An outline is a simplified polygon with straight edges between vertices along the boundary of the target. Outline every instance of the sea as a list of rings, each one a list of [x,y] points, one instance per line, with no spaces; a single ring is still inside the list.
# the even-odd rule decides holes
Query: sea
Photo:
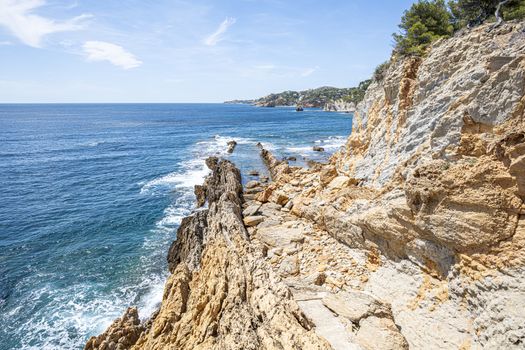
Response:
[[[252,170],[267,174],[256,145],[260,142],[279,157],[297,157],[291,165],[306,166],[308,160],[324,161],[342,146],[351,131],[352,115],[312,109],[297,113],[293,108],[260,108],[247,105],[212,104],[0,104],[0,349],[81,349],[90,336],[99,334],[130,306],[138,306],[140,318],[145,319],[159,306],[167,273],[166,255],[181,220],[195,209],[194,186],[202,183],[208,172],[204,160],[211,155],[228,158],[241,169],[243,183],[256,178],[247,174]],[[239,143],[232,154],[227,153],[227,143],[230,139]],[[325,152],[313,152],[312,146],[324,147]]]

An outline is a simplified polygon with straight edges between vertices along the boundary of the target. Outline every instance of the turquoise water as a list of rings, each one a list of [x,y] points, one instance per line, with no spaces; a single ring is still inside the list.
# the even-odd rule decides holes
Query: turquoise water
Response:
[[[52,105],[0,105],[0,349],[81,349],[87,338],[102,331],[130,305],[139,305],[140,317],[146,317],[158,306],[166,276],[166,253],[182,217],[191,213],[194,206],[193,185],[201,183],[207,172],[203,160],[210,155],[226,156],[226,142],[234,138],[239,144],[230,159],[242,169],[243,181],[251,180],[247,173],[251,169],[264,170],[255,145],[259,141],[280,156],[297,156],[301,164],[304,158],[321,160],[338,149],[351,130],[351,116],[314,110],[298,113],[290,108],[258,108],[242,105],[192,104]],[[313,144],[325,147],[327,154],[312,152]]]

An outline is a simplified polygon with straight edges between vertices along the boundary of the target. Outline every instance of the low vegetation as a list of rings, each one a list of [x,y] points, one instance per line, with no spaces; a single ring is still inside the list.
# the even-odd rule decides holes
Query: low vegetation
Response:
[[[456,31],[466,27],[472,27],[488,21],[494,21],[496,26],[500,25],[504,20],[521,19],[525,18],[525,0],[452,0],[447,3],[443,0],[420,0],[404,13],[399,26],[401,32],[393,34],[395,45],[394,53],[403,56],[415,55],[419,56],[423,55],[432,42],[440,38],[451,36]]]
[[[390,66],[390,61],[386,61],[381,64],[377,66],[374,72],[373,76],[373,80],[377,82],[381,82],[385,78],[386,72]]]

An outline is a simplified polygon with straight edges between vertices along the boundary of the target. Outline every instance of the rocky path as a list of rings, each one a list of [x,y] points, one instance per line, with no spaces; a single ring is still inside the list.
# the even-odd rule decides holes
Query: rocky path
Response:
[[[293,215],[287,207],[288,203],[283,195],[271,195],[265,203],[256,200],[265,198],[264,192],[268,185],[252,181],[246,185],[243,218],[253,244],[274,271],[291,290],[294,298],[304,314],[315,326],[315,333],[329,342],[333,349],[407,349],[408,345],[405,339],[396,326],[389,306],[368,293],[362,291],[363,283],[367,281],[370,270],[377,261],[342,244],[308,220]],[[365,260],[365,265],[357,263]]]

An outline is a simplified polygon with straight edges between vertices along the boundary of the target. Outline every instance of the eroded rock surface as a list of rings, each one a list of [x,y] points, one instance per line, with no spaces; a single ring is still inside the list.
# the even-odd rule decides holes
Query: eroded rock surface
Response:
[[[356,109],[353,131],[344,149],[333,156],[328,164],[316,164],[309,169],[290,166],[262,148],[261,154],[273,181],[250,182],[243,190],[238,170],[229,162],[211,159],[207,162],[213,173],[198,192],[201,203],[208,202],[208,208],[184,220],[169,254],[170,274],[160,310],[146,323],[137,323],[135,313],[118,320],[102,335],[89,341],[87,349],[102,349],[110,344],[124,349],[523,349],[525,345],[525,90],[525,23],[508,23],[488,32],[484,26],[458,33],[455,37],[435,43],[425,58],[393,59],[382,81],[373,83]]]

